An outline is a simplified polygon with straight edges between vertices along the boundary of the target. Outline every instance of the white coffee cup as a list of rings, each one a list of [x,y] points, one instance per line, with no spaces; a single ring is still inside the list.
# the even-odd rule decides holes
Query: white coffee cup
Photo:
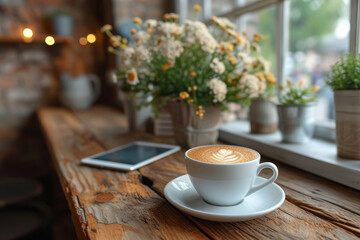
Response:
[[[261,163],[260,165],[260,154],[254,150],[258,155],[254,160],[241,163],[212,163],[204,162],[193,159],[188,156],[188,152],[196,148],[191,148],[185,154],[185,159],[187,172],[194,187],[198,193],[207,203],[222,206],[229,206],[239,204],[246,197],[274,182],[278,176],[278,170],[275,164],[269,162]],[[264,168],[268,168],[272,170],[273,174],[267,181],[257,185],[254,185],[256,177]]]

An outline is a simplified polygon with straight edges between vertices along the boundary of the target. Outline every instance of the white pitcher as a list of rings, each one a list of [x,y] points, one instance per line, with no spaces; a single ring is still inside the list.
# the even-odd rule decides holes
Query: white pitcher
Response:
[[[61,82],[61,86],[60,99],[63,105],[71,109],[80,110],[89,108],[96,101],[99,96],[100,92],[100,83],[99,79],[96,75],[90,74],[84,74],[74,78],[68,73],[63,73],[60,78]]]

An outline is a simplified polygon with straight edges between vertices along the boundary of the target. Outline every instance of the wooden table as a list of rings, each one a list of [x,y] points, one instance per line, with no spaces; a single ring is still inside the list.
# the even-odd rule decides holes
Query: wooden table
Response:
[[[250,221],[234,223],[220,223],[198,219],[183,213],[175,208],[164,198],[163,189],[168,182],[186,172],[184,161],[184,149],[172,155],[133,172],[123,172],[94,168],[80,165],[80,159],[134,140],[174,143],[171,138],[156,137],[149,134],[127,133],[125,116],[109,107],[97,106],[90,110],[73,112],[60,108],[40,108],[38,114],[54,163],[71,211],[74,225],[79,239],[220,239],[360,239],[360,192],[272,160],[278,166],[280,175],[276,182],[283,188],[286,194],[286,200],[279,209],[263,217]],[[269,176],[271,171],[263,171],[261,176]],[[268,158],[261,161],[270,161]]]

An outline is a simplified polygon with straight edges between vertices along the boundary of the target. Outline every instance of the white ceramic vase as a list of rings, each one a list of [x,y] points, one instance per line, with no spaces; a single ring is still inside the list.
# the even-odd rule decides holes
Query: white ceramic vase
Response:
[[[272,133],[276,132],[278,128],[278,116],[276,106],[274,103],[268,100],[264,99],[252,99],[249,111],[249,118],[251,130],[251,133],[261,134],[265,134]]]
[[[175,141],[181,146],[185,148],[190,148],[203,145],[207,145],[216,144],[218,137],[218,125],[220,121],[221,114],[221,109],[218,107],[209,106],[204,109],[205,111],[204,117],[201,119],[196,115],[193,107],[187,104],[184,100],[178,99],[168,99],[166,108],[171,114]]]

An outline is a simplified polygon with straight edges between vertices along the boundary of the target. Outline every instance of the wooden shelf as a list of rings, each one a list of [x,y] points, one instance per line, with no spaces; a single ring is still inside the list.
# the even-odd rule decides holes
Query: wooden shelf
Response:
[[[34,36],[31,41],[27,42],[21,37],[15,36],[0,36],[0,43],[44,43],[45,39],[47,35],[42,35],[44,36]],[[52,36],[53,36],[55,40],[55,44],[71,44],[73,41],[73,37],[63,36],[49,35]]]

